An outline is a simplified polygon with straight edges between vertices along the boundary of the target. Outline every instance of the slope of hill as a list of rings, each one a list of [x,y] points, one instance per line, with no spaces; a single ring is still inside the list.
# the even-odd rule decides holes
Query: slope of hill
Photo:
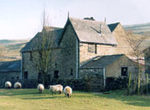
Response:
[[[146,36],[150,36],[150,23],[143,23],[145,24],[140,24],[130,25],[126,25],[124,26],[125,30],[130,31],[131,31],[135,34],[143,35]]]
[[[2,47],[3,53],[0,57],[0,60],[3,61],[10,61],[14,60],[21,59],[20,51],[22,47],[23,48],[28,41],[29,40],[0,40],[0,46]]]
[[[145,37],[144,41],[142,42],[140,46],[142,49],[143,50],[150,46],[150,23],[144,23],[142,24],[128,25],[122,26],[124,27],[126,31],[129,31],[133,32],[134,36],[134,38],[135,36],[137,40],[142,39],[140,38]]]

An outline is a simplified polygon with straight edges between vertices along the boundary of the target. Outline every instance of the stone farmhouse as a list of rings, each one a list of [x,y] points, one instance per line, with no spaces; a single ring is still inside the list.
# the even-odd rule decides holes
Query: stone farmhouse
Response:
[[[116,23],[107,25],[105,22],[101,22],[93,20],[82,19],[70,18],[68,16],[68,19],[64,27],[65,28],[49,27],[44,28],[49,35],[49,41],[53,44],[48,48],[51,49],[50,61],[49,71],[47,76],[47,80],[58,79],[77,79],[92,75],[96,76],[97,80],[101,80],[101,86],[106,86],[106,81],[105,83],[107,77],[122,77],[127,76],[129,72],[136,73],[136,63],[128,58],[129,54],[132,50],[129,45],[125,38],[126,34],[125,30],[123,28],[120,23]],[[40,77],[40,72],[36,68],[36,66],[33,60],[38,58],[38,51],[38,44],[42,42],[40,41],[42,32],[38,32],[35,36],[21,51],[22,55],[21,68],[21,75],[22,79],[34,79],[38,80]]]

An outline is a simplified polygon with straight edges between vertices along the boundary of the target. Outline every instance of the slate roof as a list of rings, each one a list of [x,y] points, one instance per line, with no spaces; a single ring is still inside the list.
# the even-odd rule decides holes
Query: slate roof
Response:
[[[101,22],[90,20],[81,19],[69,18],[69,23],[70,21],[78,38],[80,42],[89,43],[93,43],[107,45],[117,45],[117,43],[111,32],[108,27],[106,23],[105,22]],[[63,36],[63,34],[65,30],[65,28],[61,28],[45,26],[44,28],[49,35],[46,43],[51,42],[52,45],[49,45],[52,47],[47,47],[45,48],[50,48],[54,47],[55,48],[59,47],[59,45]],[[30,40],[24,48],[22,48],[21,52],[23,52],[37,50],[41,47],[38,46],[41,44],[42,40],[42,33],[40,32],[38,32],[33,39]],[[67,22],[68,24],[68,21]]]
[[[20,72],[21,70],[21,60],[16,60],[18,61],[12,61],[4,62],[0,62],[0,72]]]
[[[47,47],[44,48],[57,48],[58,46],[59,41],[62,36],[63,29],[62,28],[52,27],[45,27],[46,32],[47,36],[46,34],[47,38],[46,39]],[[21,52],[31,51],[40,49],[42,47],[40,47],[42,43],[43,39],[42,38],[42,32],[38,32],[35,36],[35,37],[30,40],[30,42],[28,42],[26,46],[23,48],[22,48]]]
[[[110,64],[111,64],[120,58],[124,56],[124,54],[118,54],[116,55],[110,55],[102,56],[98,56],[89,61],[85,64],[84,64],[79,68],[103,68],[109,65]]]
[[[117,43],[111,32],[108,27],[106,23],[104,22],[102,22],[90,20],[81,19],[69,18],[70,21],[77,35],[77,38],[78,36],[80,42],[93,43],[108,45],[117,45]]]
[[[117,23],[109,24],[108,25],[109,28],[112,33],[118,25],[119,24],[120,24],[118,21]]]

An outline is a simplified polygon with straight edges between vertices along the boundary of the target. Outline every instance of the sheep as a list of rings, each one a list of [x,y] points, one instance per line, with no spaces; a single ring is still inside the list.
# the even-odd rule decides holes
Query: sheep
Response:
[[[11,88],[12,86],[11,82],[10,81],[6,81],[5,84],[5,88]]]
[[[42,84],[38,84],[37,88],[40,94],[41,93],[42,93],[44,89],[44,85]]]
[[[61,94],[63,90],[63,86],[61,84],[57,84],[59,85],[55,85],[59,88],[58,89],[59,94]]]
[[[72,88],[68,86],[67,85],[64,89],[64,92],[65,96],[71,97],[72,93]]]
[[[52,94],[55,93],[56,94],[57,93],[61,94],[63,90],[63,86],[60,84],[56,85],[49,85],[49,90]]]
[[[22,86],[23,85],[19,82],[16,82],[14,85],[15,90],[16,89],[20,89]]]

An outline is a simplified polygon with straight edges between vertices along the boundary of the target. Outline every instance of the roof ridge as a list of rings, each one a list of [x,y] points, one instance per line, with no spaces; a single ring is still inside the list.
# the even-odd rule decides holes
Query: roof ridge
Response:
[[[104,21],[92,20],[85,19],[83,18],[84,19],[79,18],[69,17],[69,19],[79,20],[87,22],[91,21],[89,22],[94,22],[105,23]]]

